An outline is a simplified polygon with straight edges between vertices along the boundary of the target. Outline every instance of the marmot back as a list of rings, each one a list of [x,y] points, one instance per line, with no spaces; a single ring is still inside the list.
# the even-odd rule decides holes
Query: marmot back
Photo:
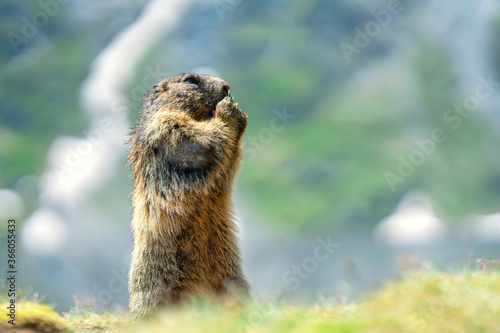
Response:
[[[137,318],[149,313],[158,305],[178,302],[193,293],[223,295],[233,291],[248,293],[249,287],[242,273],[231,199],[232,185],[242,156],[241,137],[246,127],[247,117],[231,97],[228,84],[219,78],[191,73],[174,76],[156,85],[146,93],[137,125],[132,130],[128,160],[132,168],[134,185],[132,223],[134,246],[129,277],[130,310],[133,317]]]

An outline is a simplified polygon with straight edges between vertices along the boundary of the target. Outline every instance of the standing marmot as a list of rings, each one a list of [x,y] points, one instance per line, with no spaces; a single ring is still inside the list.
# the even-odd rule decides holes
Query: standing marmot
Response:
[[[149,313],[159,304],[175,303],[191,293],[226,294],[231,288],[248,294],[249,286],[242,273],[231,199],[232,184],[241,158],[241,138],[247,123],[247,117],[234,102],[229,92],[230,86],[224,81],[216,77],[194,74],[181,74],[160,82],[146,93],[137,124],[132,131],[128,160],[131,166],[135,186],[132,198],[133,209],[132,222],[134,245],[129,276],[130,310],[133,317],[137,318]]]

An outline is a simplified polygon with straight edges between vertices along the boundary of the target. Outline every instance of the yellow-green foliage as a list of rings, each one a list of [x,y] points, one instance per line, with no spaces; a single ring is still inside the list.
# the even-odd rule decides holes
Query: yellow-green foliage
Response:
[[[0,324],[0,331],[13,331],[14,328],[19,329],[28,329],[21,332],[32,332],[30,328],[39,333],[50,333],[69,332],[69,324],[49,306],[42,304],[30,302],[20,302],[16,308],[15,326],[8,324],[6,320],[2,320]],[[9,305],[6,303],[0,303],[0,308],[4,309]]]
[[[433,275],[420,273],[398,282],[392,282],[386,286],[368,301],[356,307],[352,319],[342,318],[339,322],[356,323],[367,331],[378,332],[500,332],[500,277],[498,273],[483,274],[475,273],[466,273],[462,275],[449,275],[445,274]]]
[[[127,332],[139,333],[146,332],[274,332],[426,332],[500,332],[500,273],[467,273],[455,275],[417,272],[408,276],[403,280],[389,283],[380,290],[358,304],[352,305],[315,306],[309,309],[289,306],[263,306],[255,305],[230,309],[219,306],[206,306],[166,311],[148,322],[138,323]]]
[[[180,332],[185,333],[194,332],[215,333],[232,332],[266,333],[295,332],[379,332],[383,333],[398,332],[500,332],[500,272],[449,274],[414,272],[399,281],[390,282],[382,288],[357,304],[345,305],[334,304],[305,308],[275,304],[271,302],[250,304],[243,306],[226,306],[219,304],[193,304],[174,309],[165,310],[149,320],[135,323],[131,323],[127,317],[109,314],[98,314],[76,310],[62,318],[49,307],[31,303],[25,303],[19,306],[19,324],[35,323],[43,327],[36,332],[62,332],[65,328],[70,332],[122,332],[131,333]]]
[[[65,317],[66,321],[70,323],[75,333],[78,332],[92,333],[103,332],[121,332],[125,326],[129,323],[129,319],[127,317],[109,313],[101,313],[99,314],[95,312],[79,309],[75,310],[70,314],[66,314]]]

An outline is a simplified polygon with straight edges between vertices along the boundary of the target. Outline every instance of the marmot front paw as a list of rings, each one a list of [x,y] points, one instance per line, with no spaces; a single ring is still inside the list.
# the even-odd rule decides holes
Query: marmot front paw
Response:
[[[240,129],[244,129],[247,124],[247,115],[242,111],[237,103],[234,103],[234,98],[231,96],[227,96],[217,104],[215,115],[218,117],[225,119],[232,119],[236,120],[240,128]]]

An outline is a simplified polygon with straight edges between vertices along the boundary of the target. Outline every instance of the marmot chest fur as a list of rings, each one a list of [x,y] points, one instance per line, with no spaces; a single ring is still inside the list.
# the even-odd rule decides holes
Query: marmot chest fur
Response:
[[[137,124],[132,130],[128,160],[131,166],[134,181],[132,224],[134,243],[129,278],[130,310],[133,317],[137,318],[149,313],[158,305],[178,302],[193,293],[224,294],[234,290],[247,294],[249,288],[242,272],[231,198],[232,184],[242,156],[241,139],[247,123],[247,117],[231,97],[228,84],[219,78],[191,73],[174,76],[156,85],[146,93]]]

